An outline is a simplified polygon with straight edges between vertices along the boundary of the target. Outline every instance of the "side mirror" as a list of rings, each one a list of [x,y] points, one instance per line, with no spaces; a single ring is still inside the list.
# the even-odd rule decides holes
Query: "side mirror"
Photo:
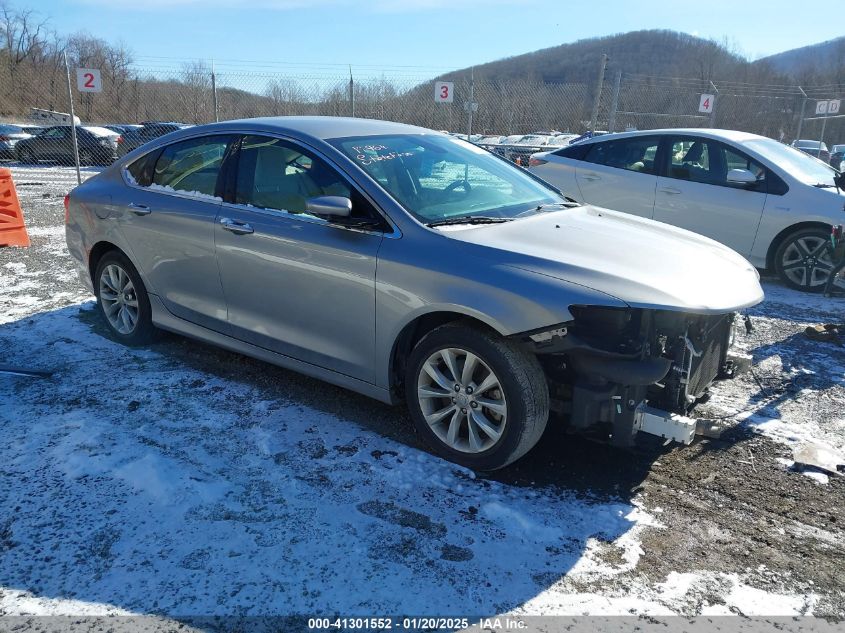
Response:
[[[314,215],[323,216],[328,216],[331,218],[346,218],[350,216],[352,211],[352,203],[349,198],[340,196],[319,196],[306,200],[306,212]]]
[[[746,169],[731,169],[727,175],[727,181],[731,183],[747,185],[756,183],[758,178],[750,171]]]

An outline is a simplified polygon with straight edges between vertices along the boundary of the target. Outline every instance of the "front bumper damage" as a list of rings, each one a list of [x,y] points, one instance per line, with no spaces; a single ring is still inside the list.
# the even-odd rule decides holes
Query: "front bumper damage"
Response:
[[[707,432],[706,423],[691,416],[694,407],[709,397],[709,389],[714,380],[732,378],[750,365],[750,359],[731,350],[740,324],[750,325],[737,314],[701,315],[665,311],[586,307],[573,307],[574,321],[544,331],[527,333],[522,337],[534,350],[546,370],[554,410],[563,415],[571,431],[591,435],[619,446],[631,446],[637,433],[642,432],[689,445],[697,433]]]

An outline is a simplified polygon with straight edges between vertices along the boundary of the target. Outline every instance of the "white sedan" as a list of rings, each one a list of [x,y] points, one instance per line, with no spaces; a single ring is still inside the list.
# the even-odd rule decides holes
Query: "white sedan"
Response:
[[[787,285],[797,289],[821,291],[832,266],[827,246],[832,225],[845,224],[845,181],[835,170],[801,152],[766,137],[735,131],[704,129],[664,129],[607,135],[548,152],[532,155],[529,170],[578,201],[661,221],[705,235],[734,249],[758,268],[775,270]]]

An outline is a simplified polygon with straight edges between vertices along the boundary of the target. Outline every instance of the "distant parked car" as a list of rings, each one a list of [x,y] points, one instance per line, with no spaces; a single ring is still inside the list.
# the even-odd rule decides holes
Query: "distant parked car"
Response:
[[[134,130],[140,129],[143,126],[136,124],[104,124],[102,127],[109,129],[119,134],[125,134]]]
[[[175,122],[147,122],[137,129],[128,131],[120,136],[118,140],[118,156],[123,156],[140,146],[152,140],[181,129],[192,126],[187,124]]]
[[[537,134],[529,134],[523,136],[514,142],[508,144],[505,148],[504,156],[513,162],[518,164],[527,166],[530,156],[536,152],[547,146],[551,138],[550,136]]]
[[[537,154],[531,157],[530,170],[578,201],[657,220],[699,233],[725,244],[750,260],[757,268],[775,270],[788,286],[802,290],[821,291],[832,265],[826,249],[831,224],[843,224],[843,177],[828,165],[772,139],[737,131],[692,129],[666,129],[616,134],[588,140],[551,152]]]
[[[800,150],[825,162],[829,162],[831,154],[826,144],[822,142],[813,140],[794,140],[791,146]]]
[[[572,143],[579,135],[575,134],[567,133],[560,134],[553,135],[549,140],[548,145],[550,146],[561,147],[566,146]]]
[[[71,127],[63,125],[46,128],[37,135],[20,141],[15,146],[16,157],[20,162],[33,164],[43,160],[56,161],[65,164],[74,164],[74,159]],[[118,134],[103,127],[91,126],[77,126],[76,130],[80,163],[85,165],[110,164],[116,157]]]
[[[15,146],[19,141],[31,138],[32,134],[29,133],[21,126],[10,124],[0,124],[0,159],[16,159],[14,150]]]
[[[577,136],[570,141],[570,144],[580,143],[581,142],[589,139],[608,134],[608,132],[603,130],[597,130],[593,131],[589,131],[581,135]]]
[[[493,146],[501,144],[504,137],[499,135],[484,135],[475,141],[474,142],[478,145],[485,147]]]
[[[845,144],[838,144],[832,146],[831,150],[831,154],[829,162],[832,167],[841,171],[843,166],[842,163],[843,159],[845,159]]]

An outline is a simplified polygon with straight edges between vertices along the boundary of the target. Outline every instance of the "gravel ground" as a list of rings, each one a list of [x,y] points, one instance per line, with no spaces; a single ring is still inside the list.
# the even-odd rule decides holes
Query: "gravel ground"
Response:
[[[845,479],[794,467],[792,450],[812,440],[845,451],[845,349],[803,337],[805,325],[841,320],[842,304],[793,292],[767,279],[765,302],[750,311],[756,329],[740,342],[754,358],[753,372],[719,385],[701,413],[721,420],[728,429],[719,439],[701,439],[688,448],[646,441],[629,453],[570,437],[551,423],[539,447],[521,461],[492,477],[480,477],[425,453],[402,411],[285,370],[169,334],[147,350],[131,350],[112,342],[73,270],[64,245],[62,198],[76,177],[70,168],[13,168],[33,245],[27,249],[0,249],[0,359],[7,364],[54,371],[46,381],[0,375],[0,489],[11,492],[0,497],[0,614],[100,614],[217,615],[454,613],[589,614],[810,614],[845,617]]]

